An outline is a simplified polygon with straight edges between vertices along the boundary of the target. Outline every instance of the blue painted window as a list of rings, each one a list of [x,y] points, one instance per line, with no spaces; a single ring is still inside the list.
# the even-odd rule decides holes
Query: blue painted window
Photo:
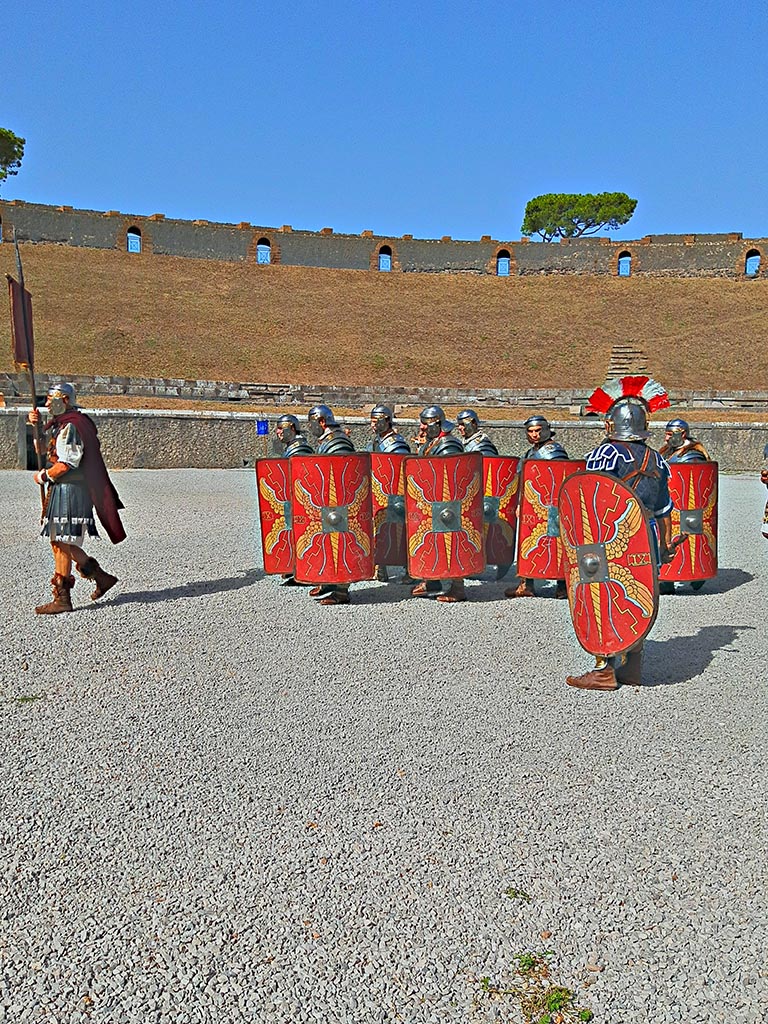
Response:
[[[496,272],[497,276],[510,276],[510,253],[506,250],[500,250],[496,259]]]
[[[392,252],[389,246],[384,245],[380,248],[378,258],[378,268],[380,272],[390,272],[392,268]]]
[[[745,274],[748,276],[755,276],[759,273],[761,260],[761,253],[757,250],[753,249],[748,252],[745,261]]]
[[[631,274],[631,263],[632,259],[631,254],[627,251],[619,253],[617,269],[618,276],[623,277],[629,277]]]
[[[141,233],[139,229],[135,227],[133,227],[127,230],[127,251],[130,253],[141,253],[142,247]]]
[[[261,238],[257,244],[257,264],[266,265],[271,264],[271,242],[266,238]]]

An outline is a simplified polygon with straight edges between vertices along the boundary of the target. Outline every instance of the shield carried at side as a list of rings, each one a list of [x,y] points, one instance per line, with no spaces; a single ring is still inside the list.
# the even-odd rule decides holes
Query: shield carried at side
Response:
[[[516,531],[520,476],[519,475],[519,458],[500,456],[486,456],[483,460],[483,482],[484,486],[483,509],[485,560],[487,564],[496,566],[496,580],[504,577],[515,560]]]
[[[264,569],[267,574],[287,574],[293,572],[294,558],[289,458],[265,458],[256,460],[255,468],[257,483],[258,506],[261,526],[261,539]]]
[[[374,561],[377,566],[405,566],[407,562],[407,551],[405,517],[405,455],[375,452],[370,454],[374,549]]]
[[[598,472],[579,472],[565,480],[560,489],[559,512],[564,574],[575,632],[581,646],[593,655],[607,657],[624,653],[643,640],[653,625],[658,609],[658,579],[654,540],[649,517],[632,489],[611,475]]]
[[[295,561],[294,575],[297,581],[307,583],[349,583],[371,578],[373,571],[372,517],[369,456],[366,452],[344,455],[321,455],[293,456],[290,461]]]
[[[566,478],[584,469],[586,464],[584,460],[556,460],[528,459],[523,462],[519,500],[517,570],[519,577],[538,579],[562,579],[564,575],[562,564],[562,549],[560,539],[558,501],[561,485]]]
[[[669,493],[674,505],[672,513],[672,536],[687,534],[686,539],[677,548],[672,562],[662,566],[659,575],[664,582],[702,581],[717,576],[718,482],[718,464],[714,462],[701,463],[670,463]]]
[[[408,553],[408,573],[416,579],[445,579],[466,577],[483,571],[485,560],[483,524],[483,487],[482,483],[483,457],[478,453],[460,455],[428,457],[406,457],[405,469],[406,483],[406,522]]]

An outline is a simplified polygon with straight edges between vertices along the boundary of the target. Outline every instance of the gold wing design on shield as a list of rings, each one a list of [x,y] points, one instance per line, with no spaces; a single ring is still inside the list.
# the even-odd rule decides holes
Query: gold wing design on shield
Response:
[[[267,553],[271,553],[281,533],[287,529],[284,511],[284,503],[278,499],[274,490],[263,478],[259,483],[259,493],[276,517],[268,533],[264,538],[264,548]]]
[[[613,538],[605,546],[606,556],[609,562],[609,573],[610,579],[620,584],[626,593],[629,600],[640,608],[645,618],[652,616],[654,608],[654,595],[645,585],[637,581],[628,568],[616,561],[625,553],[631,540],[644,525],[644,518],[639,502],[634,502],[629,505],[627,512],[616,524]]]
[[[479,492],[481,484],[481,479],[478,474],[470,483],[461,501],[461,520],[462,528],[466,534],[467,538],[477,551],[482,550],[483,540],[482,526],[480,530],[476,529],[469,515],[469,509],[473,501]]]
[[[708,498],[703,511],[703,535],[709,547],[710,551],[714,554],[716,550],[716,540],[714,526],[714,511],[716,507],[717,499],[716,488],[713,488]]]
[[[321,510],[313,501],[311,496],[302,483],[298,482],[294,490],[295,498],[305,514],[309,523],[309,528],[298,538],[296,546],[296,557],[300,560],[314,541],[317,533],[321,530]]]
[[[366,476],[362,481],[354,497],[353,501],[348,507],[348,520],[349,530],[353,535],[359,547],[367,557],[371,551],[371,539],[361,526],[359,520],[360,510],[368,497],[370,489],[370,478]]]
[[[431,502],[427,500],[423,492],[415,480],[409,477],[406,484],[409,497],[413,500],[422,516],[422,518],[413,534],[408,537],[408,549],[411,556],[417,551],[424,541],[425,536],[431,531]]]
[[[526,480],[524,487],[524,496],[536,514],[538,521],[528,537],[521,542],[520,549],[522,555],[527,558],[538,545],[542,537],[546,537],[548,520],[548,507],[543,501],[530,480]]]

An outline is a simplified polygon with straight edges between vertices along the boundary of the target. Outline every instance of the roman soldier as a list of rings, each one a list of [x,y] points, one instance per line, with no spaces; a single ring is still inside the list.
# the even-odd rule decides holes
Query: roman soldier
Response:
[[[674,555],[671,533],[671,515],[673,504],[670,498],[668,484],[670,473],[668,465],[658,452],[648,446],[648,413],[669,404],[666,391],[651,378],[625,378],[635,382],[636,393],[622,396],[614,400],[611,392],[600,388],[590,397],[590,406],[602,412],[598,402],[604,396],[606,438],[587,456],[586,470],[615,476],[631,488],[649,515],[658,564],[671,562]],[[642,641],[616,659],[596,656],[596,667],[580,676],[567,676],[567,685],[583,689],[614,690],[621,684],[640,685],[643,647]]]
[[[703,443],[690,437],[690,426],[682,417],[669,420],[665,428],[665,441],[658,453],[670,463],[696,463],[712,461]]]
[[[283,414],[278,417],[276,424],[276,433],[278,440],[284,447],[284,457],[290,458],[297,455],[310,455],[314,452],[301,431],[299,419],[293,414]],[[283,573],[280,586],[303,586],[295,580],[294,573]]]
[[[422,410],[419,417],[425,439],[418,454],[422,456],[443,456],[463,454],[464,448],[461,442],[452,434],[453,424],[448,420],[441,406],[433,405]],[[458,603],[466,600],[464,578],[451,578],[446,592],[442,593],[442,580],[423,580],[416,584],[411,592],[414,597],[429,597],[436,596],[441,603]]]
[[[525,460],[532,459],[557,460],[568,460],[569,456],[563,445],[554,439],[555,435],[547,418],[538,414],[530,417],[525,421],[524,426],[529,446],[521,458],[519,470],[521,477]],[[535,597],[534,578],[523,578],[517,586],[505,589],[505,598]],[[556,583],[555,598],[560,599],[567,599],[567,594],[564,580],[558,579]]]
[[[356,451],[354,445],[346,431],[336,422],[334,414],[331,408],[324,404],[318,404],[310,409],[308,415],[309,433],[318,440],[317,453],[339,455]]]
[[[765,445],[763,453],[763,457],[764,459],[760,477],[762,483],[768,487],[768,445]],[[763,536],[768,537],[768,500],[765,507],[762,529]]]
[[[670,464],[698,464],[712,461],[703,443],[690,437],[690,428],[688,422],[681,418],[675,418],[668,421],[665,427],[665,441],[659,450],[659,454]],[[675,583],[670,580],[660,580],[660,594],[669,595],[675,593]],[[700,589],[704,584],[705,580],[691,580],[691,585],[694,590]]]
[[[393,428],[393,412],[387,405],[379,404],[372,408],[370,415],[370,424],[373,437],[366,450],[373,452],[381,452],[391,454],[411,454],[411,448],[403,436]]]
[[[277,418],[276,427],[276,434],[279,442],[284,445],[284,456],[289,458],[295,455],[307,455],[312,454],[313,450],[307,441],[305,435],[301,432],[300,423],[297,417],[291,414],[283,414]]]
[[[348,433],[337,423],[332,409],[323,403],[312,407],[308,413],[309,433],[317,439],[317,454],[342,455],[356,451],[354,445]],[[335,583],[331,584],[313,586],[309,591],[310,596],[318,599],[319,604],[326,606],[349,604],[349,583]]]
[[[468,407],[457,414],[457,424],[459,432],[463,440],[463,447],[465,452],[479,452],[485,456],[498,456],[499,452],[491,438],[485,431],[481,430],[477,413]]]
[[[96,583],[90,599],[96,601],[118,582],[117,577],[103,570],[96,559],[87,555],[83,547],[86,537],[99,538],[93,508],[113,544],[121,542],[126,536],[118,511],[124,507],[109,477],[102,456],[95,422],[77,407],[74,385],[61,382],[51,387],[45,404],[51,416],[44,429],[48,439],[46,468],[34,474],[35,484],[49,486],[41,534],[49,539],[53,551],[55,572],[51,580],[53,601],[35,608],[37,614],[57,614],[72,611],[71,592],[76,579],[71,574],[73,561],[80,576]],[[39,410],[33,408],[27,421],[33,425],[40,420]]]

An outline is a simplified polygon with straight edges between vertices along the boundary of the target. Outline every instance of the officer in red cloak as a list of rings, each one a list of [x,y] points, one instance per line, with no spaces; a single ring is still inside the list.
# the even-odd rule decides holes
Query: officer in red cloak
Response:
[[[117,577],[103,570],[96,559],[88,555],[83,548],[85,537],[99,537],[94,517],[94,509],[112,543],[120,543],[126,536],[118,511],[124,507],[109,477],[101,453],[96,427],[93,421],[77,407],[74,387],[68,383],[57,383],[49,390],[46,405],[52,417],[44,427],[48,436],[47,467],[34,475],[35,484],[49,486],[41,535],[49,539],[53,550],[55,571],[51,580],[53,601],[35,608],[38,614],[56,614],[72,611],[71,591],[76,579],[71,574],[73,561],[81,576],[96,583],[90,599],[97,600],[118,582]],[[33,424],[40,420],[39,410],[33,408],[27,420]]]

